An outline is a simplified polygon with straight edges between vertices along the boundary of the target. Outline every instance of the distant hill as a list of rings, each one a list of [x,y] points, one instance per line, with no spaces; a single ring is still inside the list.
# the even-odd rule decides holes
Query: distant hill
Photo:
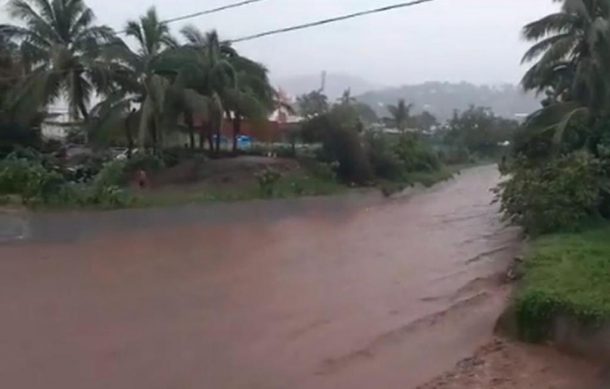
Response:
[[[452,117],[454,109],[465,110],[471,105],[483,106],[492,108],[496,115],[508,118],[516,118],[531,113],[540,108],[539,99],[532,95],[523,93],[519,87],[509,84],[498,86],[481,86],[468,83],[426,82],[427,83],[370,91],[355,97],[359,100],[371,106],[381,115],[388,115],[385,107],[389,104],[395,104],[400,98],[404,98],[407,102],[415,105],[414,111],[419,112],[426,110],[432,113],[442,122]]]
[[[352,96],[359,95],[369,91],[381,88],[382,86],[371,83],[359,77],[341,74],[328,73],[326,77],[326,84],[324,92],[329,97],[330,101],[333,101],[341,96],[346,89],[351,89]],[[319,89],[321,85],[321,74],[315,75],[307,75],[284,78],[274,80],[274,84],[279,88],[293,96],[298,96]]]

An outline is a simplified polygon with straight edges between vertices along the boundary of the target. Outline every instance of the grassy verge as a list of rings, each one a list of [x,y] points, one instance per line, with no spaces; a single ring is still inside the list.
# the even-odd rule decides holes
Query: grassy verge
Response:
[[[265,196],[256,182],[249,182],[235,188],[207,186],[195,186],[188,189],[161,191],[153,191],[136,195],[135,205],[143,207],[156,206],[162,206],[191,203],[213,202],[217,201],[226,202],[276,198],[290,198],[310,196],[320,196],[338,194],[346,191],[347,187],[337,182],[304,175],[283,176],[276,184],[272,196]]]
[[[405,174],[402,180],[396,181],[383,180],[378,183],[378,186],[385,195],[391,195],[400,192],[409,187],[415,185],[420,184],[428,188],[433,186],[441,182],[446,181],[452,178],[462,170],[473,166],[461,165],[455,165],[453,166],[442,166],[439,170],[433,171],[412,172]]]
[[[556,317],[564,315],[574,318],[584,324],[597,325],[610,320],[610,225],[606,224],[580,232],[558,234],[540,238],[535,242],[524,264],[525,278],[516,299],[517,322],[520,334],[525,340],[540,341],[549,338],[552,323]]]

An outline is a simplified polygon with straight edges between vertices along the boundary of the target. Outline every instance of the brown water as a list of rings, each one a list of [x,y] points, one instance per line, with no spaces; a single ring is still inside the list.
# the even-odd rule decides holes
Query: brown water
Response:
[[[500,178],[494,167],[480,167],[436,188],[408,198],[385,200],[372,196],[269,202],[100,213],[46,214],[30,215],[26,230],[29,239],[0,247],[0,387],[15,389],[56,389],[279,388],[413,388],[444,372],[489,340],[493,325],[505,301],[507,289],[498,280],[518,245],[517,232],[500,224],[490,190]]]

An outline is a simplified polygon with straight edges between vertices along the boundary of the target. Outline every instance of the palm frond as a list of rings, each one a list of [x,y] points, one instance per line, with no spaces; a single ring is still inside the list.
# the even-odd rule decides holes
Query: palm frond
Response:
[[[560,12],[549,15],[529,24],[524,27],[522,32],[523,36],[526,40],[539,40],[544,38],[551,34],[560,34],[568,32],[572,30],[578,21],[574,15],[563,12]]]
[[[560,49],[564,49],[564,53],[559,55],[559,57],[564,57],[568,55],[570,51],[563,48],[567,47],[573,47],[577,38],[573,34],[567,33],[555,35],[546,38],[538,42],[531,47],[524,55],[522,59],[522,63],[530,62],[548,50],[550,50],[558,45],[559,45]],[[567,41],[572,43],[563,43]],[[556,51],[559,49],[555,49]]]

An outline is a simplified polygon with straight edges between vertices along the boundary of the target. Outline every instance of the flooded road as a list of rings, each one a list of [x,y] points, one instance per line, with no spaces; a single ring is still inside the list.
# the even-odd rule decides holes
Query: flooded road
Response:
[[[508,288],[498,281],[518,247],[517,231],[501,225],[490,191],[500,178],[495,168],[486,166],[468,170],[454,180],[420,194],[392,200],[369,196],[194,206],[160,210],[134,210],[102,213],[40,214],[28,216],[22,241],[0,245],[0,385],[11,389],[125,389],[210,388],[237,389],[414,388],[439,375],[489,341],[495,321],[505,302]]]

